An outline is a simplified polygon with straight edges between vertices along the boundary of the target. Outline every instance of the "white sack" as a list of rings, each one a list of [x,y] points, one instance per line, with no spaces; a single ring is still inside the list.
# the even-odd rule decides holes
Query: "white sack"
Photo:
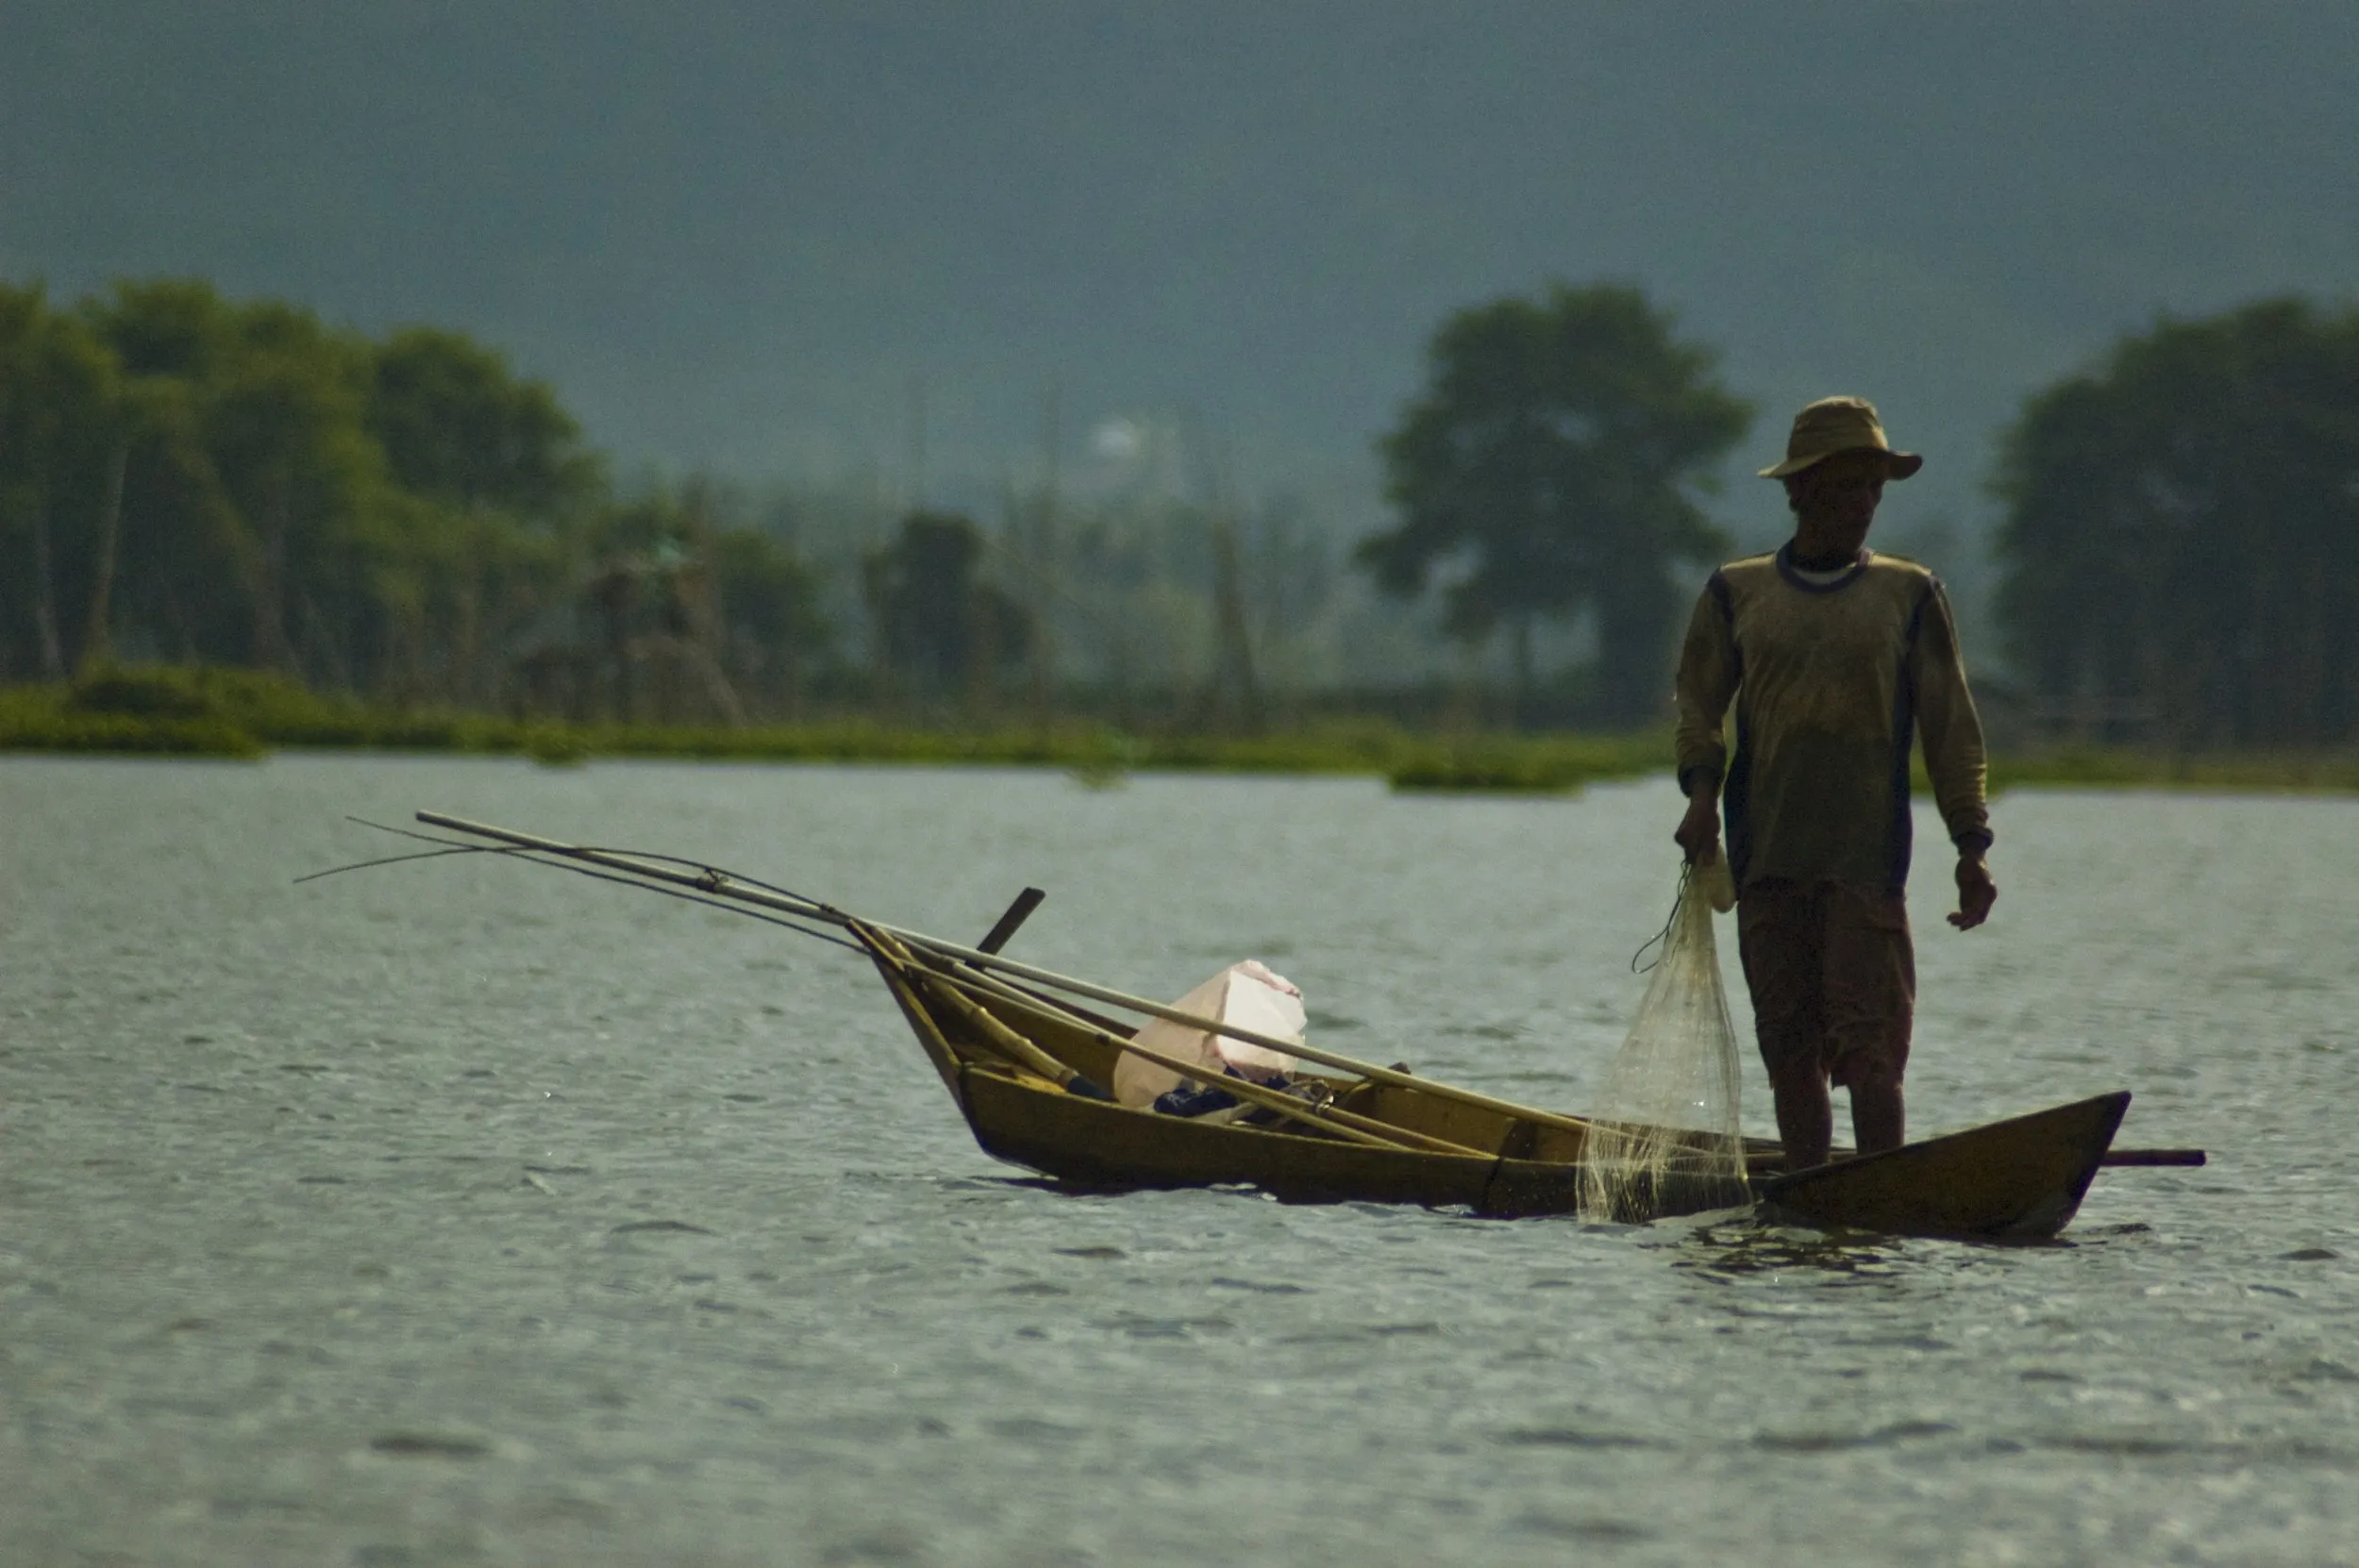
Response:
[[[1202,983],[1172,1005],[1175,1009],[1299,1043],[1307,1021],[1300,990],[1259,962],[1249,959],[1233,965]],[[1219,1072],[1228,1067],[1258,1080],[1295,1071],[1295,1059],[1270,1049],[1161,1019],[1150,1019],[1136,1034],[1138,1043],[1182,1060]],[[1125,1052],[1115,1067],[1113,1092],[1118,1103],[1142,1109],[1186,1081],[1178,1073]]]

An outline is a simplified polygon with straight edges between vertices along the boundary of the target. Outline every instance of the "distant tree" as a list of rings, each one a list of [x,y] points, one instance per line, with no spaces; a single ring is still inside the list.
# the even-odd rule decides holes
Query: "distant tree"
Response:
[[[128,415],[118,371],[108,350],[75,318],[50,310],[41,289],[0,289],[0,671],[21,669],[55,679],[75,666],[93,648],[103,653],[107,595],[111,585],[123,450]]]
[[[2359,311],[2329,315],[2300,300],[2279,298],[2200,321],[2167,321],[2119,342],[2098,367],[2030,397],[2003,444],[1998,488],[2009,509],[1999,537],[2001,575],[1996,609],[2020,669],[2041,696],[2067,709],[2144,716],[2146,732],[2175,747],[2218,744],[2312,745],[2359,738],[2359,652],[2347,628],[2359,591]]]
[[[239,328],[233,309],[204,282],[176,279],[119,284],[105,296],[79,302],[73,317],[109,357],[122,386],[125,426],[116,569],[108,586],[109,602],[132,649],[192,661],[243,662],[253,658],[258,546],[253,530],[223,486],[209,438],[209,388],[238,352]]]
[[[379,344],[281,301],[231,302],[200,279],[126,281],[79,306],[73,322],[99,345],[120,381],[120,431],[93,551],[91,648],[105,647],[109,606],[149,654],[284,668],[312,682],[476,704],[495,700],[508,681],[509,646],[525,626],[564,597],[580,562],[580,518],[604,491],[600,467],[546,386],[514,377],[499,356],[458,334],[412,327]]]
[[[569,574],[590,509],[606,492],[602,464],[582,443],[579,427],[545,383],[515,377],[503,356],[461,333],[413,325],[374,346],[364,420],[383,454],[391,479],[414,505],[400,555],[379,568],[383,593],[402,642],[426,641],[441,645],[444,687],[462,699],[482,699],[499,677],[502,651],[532,621],[570,594]]]
[[[340,685],[353,683],[362,650],[374,642],[372,569],[402,538],[401,498],[388,480],[381,450],[363,425],[371,350],[359,335],[327,327],[312,313],[276,301],[231,304],[201,281],[119,283],[106,298],[84,303],[82,317],[118,358],[139,415],[125,504],[126,533],[150,569],[129,586],[152,599],[151,612],[178,621],[191,652],[207,659],[274,666]]]
[[[1356,557],[1386,592],[1409,597],[1442,580],[1447,631],[1479,642],[1504,626],[1512,639],[1518,714],[1526,710],[1531,680],[1531,634],[1535,619],[1592,612],[1598,631],[1601,716],[1614,723],[1644,723],[1665,709],[1671,631],[1683,594],[1671,576],[1673,561],[1704,558],[1725,545],[1693,498],[1712,486],[1714,466],[1748,429],[1752,410],[1716,381],[1713,350],[1673,338],[1671,321],[1633,287],[1553,285],[1537,300],[1509,297],[1461,311],[1444,323],[1430,344],[1428,385],[1380,447],[1397,526],[1363,541]]]
[[[733,528],[713,533],[706,545],[717,584],[717,615],[732,665],[743,670],[747,682],[769,690],[790,709],[798,702],[808,668],[830,653],[832,633],[820,602],[820,586],[816,574],[781,539],[755,528]]]
[[[118,282],[107,294],[81,302],[80,317],[103,336],[119,359],[123,372],[135,376],[173,376],[196,384],[212,380],[240,350],[244,334],[236,309],[209,283],[192,277]]]
[[[1004,668],[1024,659],[1030,636],[1030,617],[1007,593],[979,576],[985,542],[979,525],[963,516],[919,511],[906,517],[893,544],[869,556],[864,563],[865,585],[884,665],[893,675],[923,691],[979,692]]]
[[[400,329],[375,351],[367,425],[384,448],[392,475],[406,490],[471,510],[490,509],[544,524],[560,518],[593,496],[599,487],[598,464],[583,446],[578,425],[544,382],[515,377],[502,355],[459,333],[426,326]]]

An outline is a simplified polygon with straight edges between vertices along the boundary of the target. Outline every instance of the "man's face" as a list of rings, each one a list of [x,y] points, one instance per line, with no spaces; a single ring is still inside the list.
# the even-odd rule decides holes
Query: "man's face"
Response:
[[[1862,450],[1835,454],[1796,476],[1799,531],[1811,536],[1812,554],[1853,553],[1863,544],[1882,497],[1888,474],[1888,459],[1879,451]]]

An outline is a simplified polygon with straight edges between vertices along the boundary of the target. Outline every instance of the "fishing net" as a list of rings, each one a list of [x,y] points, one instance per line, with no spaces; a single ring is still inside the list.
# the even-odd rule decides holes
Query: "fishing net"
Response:
[[[1739,1126],[1740,1059],[1724,992],[1713,929],[1713,911],[1734,906],[1733,891],[1724,857],[1709,868],[1682,870],[1676,908],[1663,933],[1639,1009],[1596,1098],[1583,1155],[1582,1216],[1629,1222],[1738,1202],[1744,1197],[1744,1151]]]

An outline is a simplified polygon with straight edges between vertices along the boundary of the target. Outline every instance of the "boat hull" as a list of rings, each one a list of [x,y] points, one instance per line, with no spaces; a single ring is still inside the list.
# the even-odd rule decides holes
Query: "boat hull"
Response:
[[[1290,1203],[1368,1202],[1458,1208],[1500,1218],[1575,1213],[1581,1209],[1582,1174],[1579,1164],[1374,1148],[1330,1139],[1163,1115],[1081,1097],[987,1068],[969,1066],[962,1078],[962,1102],[979,1146],[995,1157],[1079,1188],[1101,1191],[1248,1185]],[[1621,1217],[1640,1221],[1745,1204],[1751,1194],[1740,1181],[1683,1177],[1674,1172],[1652,1196],[1648,1211]]]
[[[1764,1181],[1759,1195],[1765,1211],[1823,1227],[1988,1240],[2028,1240],[2052,1237],[2070,1222],[2100,1167],[2131,1101],[2128,1092],[2116,1092],[1873,1155],[1857,1157]]]

